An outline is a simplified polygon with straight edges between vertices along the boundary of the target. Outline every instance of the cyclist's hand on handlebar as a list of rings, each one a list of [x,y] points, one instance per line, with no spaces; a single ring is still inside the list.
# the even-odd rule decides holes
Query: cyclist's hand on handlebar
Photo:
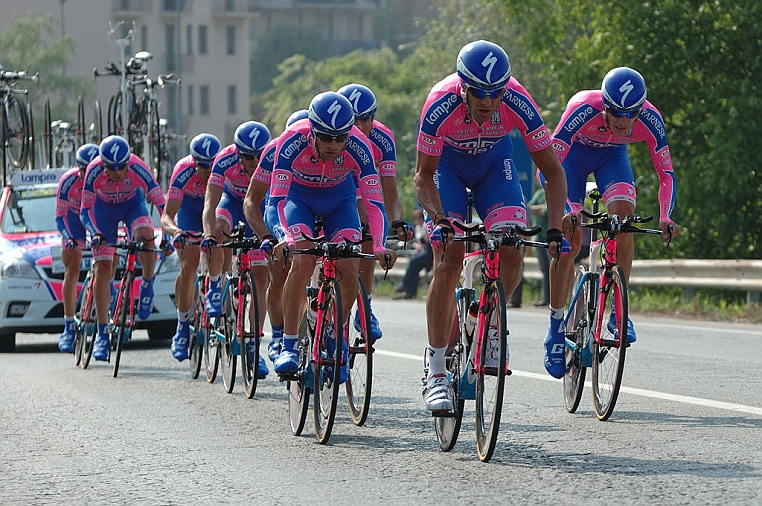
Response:
[[[173,236],[171,243],[175,250],[179,250],[183,248],[186,242],[188,234],[184,232],[179,232]]]
[[[667,219],[668,220],[660,220],[659,227],[662,231],[662,235],[661,236],[664,241],[671,241],[675,237],[680,234],[681,228],[679,225],[671,220]]]
[[[211,248],[215,247],[218,243],[216,238],[212,236],[205,236],[200,243],[201,249],[205,253],[211,253]]]
[[[435,226],[429,235],[430,242],[433,249],[445,251],[444,250],[447,245],[452,243],[454,235],[454,230],[449,220],[445,218],[442,218],[437,221]]]
[[[548,248],[550,255],[559,259],[571,252],[571,244],[566,239],[560,229],[552,228],[547,231],[546,240],[548,244]]]
[[[106,244],[106,240],[104,236],[101,234],[96,234],[91,237],[91,248],[97,250],[101,247]]]
[[[71,237],[67,238],[64,245],[64,249],[69,251],[73,251],[77,249],[78,247],[78,241],[74,238]]]
[[[405,242],[409,241],[413,238],[414,228],[411,223],[398,220],[392,221],[392,228],[397,235],[397,237],[400,241]]]
[[[381,266],[383,268],[388,271],[393,267],[396,262],[398,256],[396,252],[393,250],[387,248],[385,249],[374,252],[374,255]]]
[[[275,243],[273,239],[272,255],[271,258],[275,261],[286,261],[289,254],[289,247],[286,241]]]

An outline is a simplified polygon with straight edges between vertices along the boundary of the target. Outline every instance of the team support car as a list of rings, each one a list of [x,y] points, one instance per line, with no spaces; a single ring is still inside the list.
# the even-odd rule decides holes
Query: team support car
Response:
[[[60,254],[62,240],[55,223],[57,181],[65,171],[57,169],[50,170],[20,171],[12,174],[9,185],[3,188],[0,202],[0,352],[14,352],[16,333],[54,333],[63,331],[63,313],[62,288],[64,269]],[[148,320],[137,320],[137,328],[147,329],[150,340],[170,338],[174,334],[176,322],[176,307],[174,301],[174,285],[179,269],[177,254],[165,258],[162,254],[156,264],[154,288],[155,294],[153,311]],[[90,268],[92,257],[86,250],[81,261],[79,281],[84,281]],[[161,237],[157,213],[154,208],[154,221],[157,225],[157,247]],[[135,274],[138,279],[142,272],[138,263]],[[121,265],[116,271],[116,279],[121,278]]]

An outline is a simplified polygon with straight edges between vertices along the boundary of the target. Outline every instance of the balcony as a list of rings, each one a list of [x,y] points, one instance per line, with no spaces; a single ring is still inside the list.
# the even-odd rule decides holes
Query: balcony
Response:
[[[217,18],[238,18],[242,16],[250,16],[255,14],[258,1],[254,0],[213,0],[212,5],[212,15]]]
[[[113,15],[119,17],[132,19],[151,14],[153,8],[151,0],[112,0],[112,7]]]

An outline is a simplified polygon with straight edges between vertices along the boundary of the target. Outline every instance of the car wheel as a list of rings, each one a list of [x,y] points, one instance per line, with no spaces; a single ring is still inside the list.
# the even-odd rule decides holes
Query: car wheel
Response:
[[[150,323],[147,330],[149,339],[154,341],[171,339],[174,335],[176,328],[176,321],[166,321],[164,322]]]
[[[13,353],[15,350],[15,343],[16,333],[4,333],[0,335],[0,353]]]

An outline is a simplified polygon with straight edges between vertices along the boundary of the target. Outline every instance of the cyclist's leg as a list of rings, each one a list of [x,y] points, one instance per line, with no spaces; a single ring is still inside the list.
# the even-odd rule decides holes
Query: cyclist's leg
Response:
[[[268,266],[270,277],[270,281],[266,289],[267,307],[271,329],[271,340],[268,346],[268,357],[273,363],[280,353],[282,347],[283,331],[283,289],[290,264],[290,257],[285,263],[273,261],[272,259],[268,259]],[[272,234],[277,237],[282,237],[277,217],[277,210],[274,208],[265,208],[263,215],[265,223]]]
[[[123,221],[128,228],[132,239],[136,241],[144,241],[147,246],[155,247],[154,242],[155,233],[153,221],[142,194],[138,193],[136,197],[125,203],[128,207]],[[139,297],[137,315],[142,321],[150,316],[153,306],[153,278],[157,253],[140,251],[138,256],[142,267],[142,278]]]
[[[98,361],[104,361],[108,359],[110,340],[108,329],[109,311],[111,299],[111,281],[113,277],[113,261],[115,249],[107,246],[100,246],[93,251],[93,260],[96,264],[93,281],[97,324],[98,329],[96,339],[93,345],[93,357]],[[97,199],[93,209],[93,225],[104,236],[106,244],[114,244],[117,240],[117,226],[122,217],[119,206],[105,204]]]
[[[373,341],[381,338],[383,334],[380,328],[380,325],[373,311],[371,306],[374,275],[374,271],[376,263],[376,259],[360,259],[360,274],[366,287],[370,309],[371,335]],[[382,204],[380,208],[383,215],[384,230],[383,237],[387,237],[389,223],[384,206]],[[371,242],[365,242],[363,245],[363,253],[373,254],[373,247]],[[352,323],[357,331],[361,332],[361,323],[358,317]],[[357,201],[358,211],[362,206],[364,207],[362,200]],[[366,216],[368,211],[365,211]]]
[[[62,294],[64,310],[64,330],[59,339],[59,350],[64,353],[70,353],[74,351],[74,341],[76,334],[76,325],[74,319],[77,289],[82,253],[85,243],[85,231],[78,217],[73,213],[69,213],[68,221],[72,224],[68,229],[70,234],[77,242],[77,248],[73,250],[65,249],[66,241],[62,241],[61,255],[64,266],[64,278],[62,288]]]
[[[180,269],[175,284],[175,300],[177,308],[178,323],[176,333],[172,340],[171,351],[174,358],[180,361],[185,360],[188,356],[188,347],[190,340],[190,325],[191,311],[195,289],[194,285],[200,259],[200,245],[195,244],[182,246],[176,253],[180,261]],[[176,216],[178,228],[187,232],[198,233],[203,229],[201,214],[203,203],[199,206],[200,199],[192,199],[186,198],[180,206]]]

